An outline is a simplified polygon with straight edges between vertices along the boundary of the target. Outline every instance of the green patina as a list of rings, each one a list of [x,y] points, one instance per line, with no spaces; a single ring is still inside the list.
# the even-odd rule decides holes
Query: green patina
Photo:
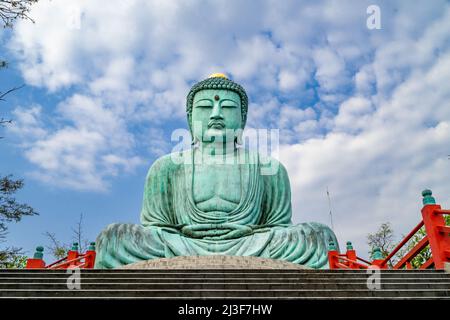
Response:
[[[33,257],[35,259],[43,259],[43,257],[44,247],[40,246],[39,245],[36,249],[36,250]]]
[[[328,264],[328,244],[332,242],[334,248],[338,249],[336,238],[332,230],[325,225],[313,222],[292,224],[291,193],[288,175],[283,165],[273,158],[263,160],[258,153],[238,147],[247,116],[248,99],[244,89],[232,81],[217,75],[193,86],[187,97],[187,107],[188,121],[194,143],[190,150],[167,155],[155,161],[149,171],[145,184],[141,217],[141,225],[127,224],[111,224],[99,235],[96,242],[97,248],[96,268],[116,268],[127,264],[149,259],[196,255],[220,255],[253,256],[283,260],[316,268],[326,268]],[[271,174],[262,174],[263,169],[272,168]]]
[[[383,260],[384,258],[380,248],[377,247],[373,249],[373,251],[372,256],[374,260]]]
[[[426,189],[422,191],[423,201],[423,205],[437,204],[433,196],[432,195],[432,191],[428,189]]]
[[[353,250],[354,249],[352,243],[353,242],[348,241],[346,244],[346,249],[349,250]]]

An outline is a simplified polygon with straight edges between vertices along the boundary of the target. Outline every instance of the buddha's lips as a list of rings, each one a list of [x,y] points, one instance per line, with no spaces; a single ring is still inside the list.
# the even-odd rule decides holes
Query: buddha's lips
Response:
[[[210,120],[208,124],[208,128],[213,128],[220,129],[225,128],[225,123],[222,121],[214,120]]]

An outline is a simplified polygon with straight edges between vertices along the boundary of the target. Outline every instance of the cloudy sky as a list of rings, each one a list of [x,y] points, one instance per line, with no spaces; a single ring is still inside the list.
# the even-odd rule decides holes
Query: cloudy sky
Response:
[[[19,21],[12,30],[0,30],[1,58],[9,61],[9,69],[0,72],[0,91],[22,84],[27,85],[0,105],[1,114],[14,120],[14,124],[1,130],[0,172],[24,178],[26,185],[17,197],[31,205],[41,214],[10,226],[9,244],[23,247],[31,255],[35,246],[48,243],[43,233],[50,230],[65,242],[71,241],[71,230],[80,214],[84,215],[86,236],[93,241],[106,225],[113,222],[138,223],[145,175],[153,160],[175,147],[170,138],[173,129],[186,128],[185,97],[191,85],[214,72],[223,72],[246,88],[250,101],[248,127],[280,129],[281,143],[279,157],[287,168],[292,186],[293,222],[316,221],[330,224],[327,188],[330,192],[335,230],[342,248],[347,240],[352,240],[361,256],[367,256],[366,233],[375,231],[382,222],[390,221],[398,235],[407,232],[420,221],[421,190],[431,188],[439,203],[450,208],[450,9],[447,1],[366,1],[202,1],[124,0],[90,1],[41,0],[29,13],[36,22]],[[377,4],[381,11],[381,29],[369,29],[367,7]]]

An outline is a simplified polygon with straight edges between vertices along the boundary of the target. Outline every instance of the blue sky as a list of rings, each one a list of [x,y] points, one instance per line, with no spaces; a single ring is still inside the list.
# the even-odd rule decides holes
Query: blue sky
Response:
[[[186,128],[184,99],[191,85],[214,72],[224,72],[247,89],[250,101],[248,128],[279,128],[282,138],[278,158],[286,165],[291,181],[294,222],[313,221],[329,223],[326,189],[331,191],[335,230],[341,245],[351,239],[362,256],[366,254],[365,236],[383,222],[391,221],[398,235],[408,232],[420,219],[420,191],[428,186],[443,206],[450,207],[450,85],[450,4],[445,1],[420,1],[413,5],[408,1],[120,1],[98,2],[83,0],[70,2],[41,0],[30,13],[36,22],[19,21],[12,30],[0,30],[1,58],[9,61],[9,68],[0,74],[0,90],[24,83],[26,87],[11,95],[1,106],[1,114],[14,120],[14,124],[1,130],[5,138],[0,143],[0,172],[25,179],[26,186],[17,197],[31,205],[41,214],[10,225],[9,244],[23,247],[31,255],[36,245],[49,243],[42,233],[50,231],[66,242],[71,242],[71,230],[82,212],[84,216],[86,237],[93,240],[106,225],[113,222],[138,222],[145,175],[152,162],[176,146],[170,139],[173,129]],[[368,30],[366,9],[373,3],[381,8],[381,30]]]

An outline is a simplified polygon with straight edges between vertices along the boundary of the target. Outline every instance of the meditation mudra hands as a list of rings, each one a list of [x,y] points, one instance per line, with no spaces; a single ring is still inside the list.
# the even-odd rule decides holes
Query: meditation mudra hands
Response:
[[[238,238],[249,235],[253,234],[253,229],[248,226],[229,223],[223,223],[219,224],[203,224],[187,225],[181,228],[181,232],[186,236],[193,238],[201,238],[207,240],[221,240]]]

